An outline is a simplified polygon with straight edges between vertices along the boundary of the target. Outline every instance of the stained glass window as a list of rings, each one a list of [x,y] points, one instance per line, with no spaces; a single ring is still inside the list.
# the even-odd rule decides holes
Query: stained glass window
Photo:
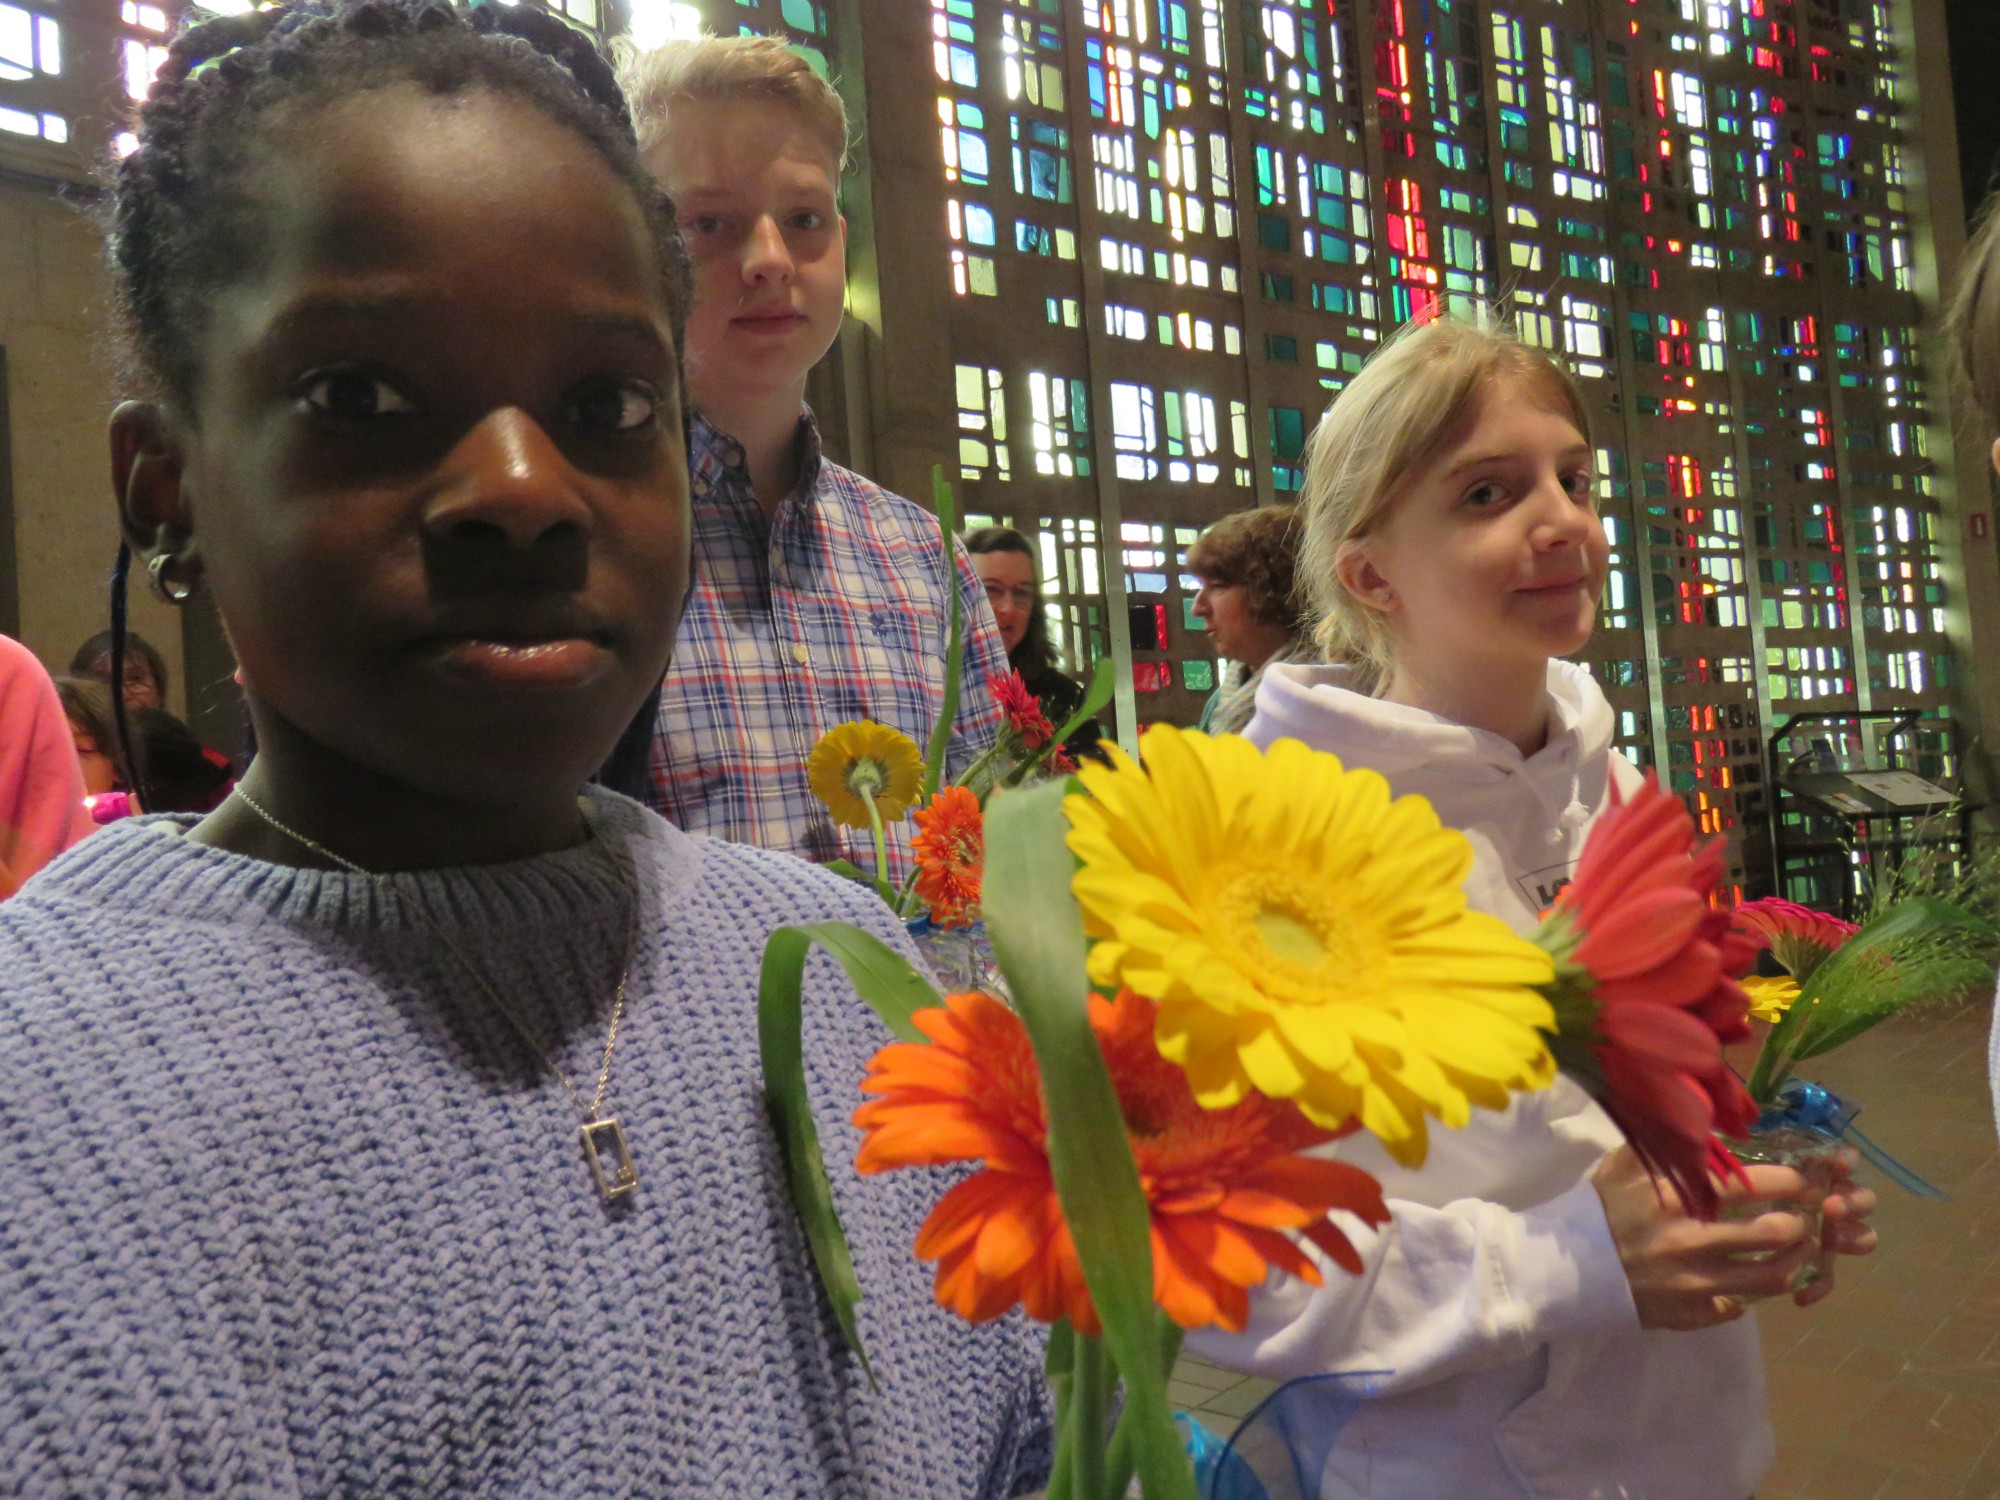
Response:
[[[0,0],[0,136],[65,148],[73,141],[76,95],[64,87],[65,28],[57,7],[50,3],[23,5]]]
[[[1297,498],[1312,424],[1379,343],[1410,316],[1492,300],[1579,374],[1591,413],[1612,567],[1589,660],[1614,707],[1620,747],[1671,780],[1708,828],[1734,837],[1736,884],[1769,877],[1762,739],[1792,711],[1907,706],[1926,712],[1925,765],[1946,766],[1954,666],[1946,623],[1957,530],[1943,519],[1931,457],[1940,415],[1920,348],[1923,227],[1910,182],[1920,148],[1901,112],[1909,47],[1886,0],[928,0],[548,0],[571,23],[652,43],[701,30],[782,34],[845,88],[857,118],[855,314],[865,352],[829,374],[865,461],[899,444],[956,474],[966,511],[1021,527],[1040,552],[1052,632],[1077,670],[1106,653],[1122,659],[1126,724],[1193,718],[1218,679],[1184,562],[1199,529],[1230,510]],[[100,101],[141,89],[178,12],[131,0],[82,20],[74,0],[0,0],[0,158],[74,177],[117,131]],[[907,284],[870,285],[870,239],[924,247]],[[901,300],[927,311],[892,338],[879,307]]]

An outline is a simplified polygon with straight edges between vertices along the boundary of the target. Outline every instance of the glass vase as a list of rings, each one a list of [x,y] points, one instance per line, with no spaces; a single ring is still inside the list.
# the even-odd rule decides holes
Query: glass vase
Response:
[[[1819,1130],[1785,1125],[1727,1141],[1731,1150],[1744,1165],[1779,1165],[1795,1170],[1823,1194],[1831,1190],[1836,1176],[1836,1159],[1843,1145],[1839,1138]],[[1809,1239],[1818,1244],[1822,1233],[1822,1215],[1819,1209],[1801,1209],[1790,1200],[1748,1197],[1728,1200],[1722,1216],[1732,1219],[1752,1219],[1770,1211],[1793,1212],[1803,1219]],[[1789,1290],[1795,1294],[1816,1282],[1825,1271],[1828,1254],[1823,1248],[1800,1269]],[[1782,1252],[1751,1252],[1740,1259],[1764,1261]],[[1763,1299],[1747,1296],[1737,1299],[1746,1303]]]
[[[908,919],[905,926],[940,986],[947,994],[983,990],[1005,997],[1006,991],[982,922],[953,927],[938,926],[927,915]]]

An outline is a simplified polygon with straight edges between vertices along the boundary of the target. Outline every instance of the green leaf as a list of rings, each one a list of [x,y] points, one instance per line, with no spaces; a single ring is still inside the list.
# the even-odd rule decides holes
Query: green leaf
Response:
[[[1148,1211],[1107,1067],[1088,1023],[1085,936],[1071,885],[1075,864],[1065,844],[1064,785],[997,793],[988,807],[983,907],[990,939],[1035,1051],[1048,1112],[1048,1148],[1053,1177],[1103,1329],[1103,1340],[1124,1381],[1135,1463],[1148,1500],[1197,1500],[1193,1479],[1167,1400],[1153,1282]],[[1105,1435],[1097,1431],[1084,1439],[1102,1445]]]
[[[892,910],[900,911],[897,894],[885,880],[862,869],[850,861],[843,859],[835,859],[826,862],[823,867],[833,873],[867,887],[890,905]]]
[[[1091,682],[1079,707],[1038,751],[1015,767],[1005,778],[1005,785],[1018,786],[1031,774],[1041,768],[1080,726],[1110,702],[1115,692],[1115,662],[1110,658],[1101,658],[1095,667]]]
[[[1991,973],[1995,936],[1994,925],[1948,900],[1922,895],[1903,900],[1867,922],[1802,982],[1800,994],[1768,1035],[1747,1087],[1760,1106],[1769,1104],[1796,1064],[1829,1051],[1905,1009],[1960,997],[1968,988],[1981,986]]]
[[[871,1007],[898,1040],[916,1042],[927,1040],[911,1019],[918,1010],[941,1007],[943,1000],[929,976],[884,941],[857,926],[831,922],[802,925],[791,930],[802,933],[828,951],[842,966],[860,998]]]
[[[956,534],[957,518],[953,491],[944,478],[942,466],[933,466],[934,504],[942,538],[944,575],[949,596],[949,622],[943,695],[929,745],[922,788],[922,802],[927,804],[943,781],[951,734],[956,722],[961,691],[964,626],[962,592],[957,568]]]
[[[840,961],[856,991],[900,1041],[924,1040],[910,1018],[916,1010],[943,1003],[934,988],[907,960],[873,935],[844,923],[821,923],[777,928],[767,941],[758,984],[758,1030],[765,1103],[779,1143],[791,1195],[816,1268],[845,1341],[874,1382],[853,1314],[862,1296],[847,1240],[835,1206],[806,1087],[802,1041],[803,976],[810,949],[816,942]]]
[[[1060,744],[1068,739],[1087,720],[1093,717],[1110,703],[1115,694],[1116,672],[1114,659],[1106,657],[1096,663],[1089,686],[1079,707],[1055,732],[1053,743]]]

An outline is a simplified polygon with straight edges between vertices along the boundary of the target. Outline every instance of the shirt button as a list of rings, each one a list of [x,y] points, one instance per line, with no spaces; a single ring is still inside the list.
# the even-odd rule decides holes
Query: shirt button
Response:
[[[696,479],[692,486],[692,493],[697,497],[705,497],[709,492],[710,487],[705,479]]]
[[[782,566],[784,555],[782,547],[773,545],[769,555],[770,566],[775,570]]]
[[[791,649],[791,654],[795,662],[802,666],[807,664],[809,660],[809,653],[807,647],[802,644],[794,644]]]

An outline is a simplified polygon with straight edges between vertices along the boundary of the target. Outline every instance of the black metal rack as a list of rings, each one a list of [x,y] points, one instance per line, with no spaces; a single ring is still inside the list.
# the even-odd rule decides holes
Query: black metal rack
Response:
[[[1777,893],[1852,919],[1861,908],[1876,871],[1895,868],[1914,851],[1937,849],[1964,855],[1971,849],[1973,805],[1956,790],[1927,780],[1906,763],[1917,754],[1902,738],[1921,721],[1955,735],[1954,721],[1926,718],[1926,709],[1874,711],[1840,710],[1789,715],[1765,743],[1768,780],[1774,791],[1771,827],[1772,872]],[[1846,766],[1832,736],[1814,737],[1802,752],[1786,747],[1798,729],[1811,725],[1853,726],[1839,739],[1856,743],[1862,756],[1889,757],[1890,763]],[[1869,725],[1887,726],[1870,737]]]

